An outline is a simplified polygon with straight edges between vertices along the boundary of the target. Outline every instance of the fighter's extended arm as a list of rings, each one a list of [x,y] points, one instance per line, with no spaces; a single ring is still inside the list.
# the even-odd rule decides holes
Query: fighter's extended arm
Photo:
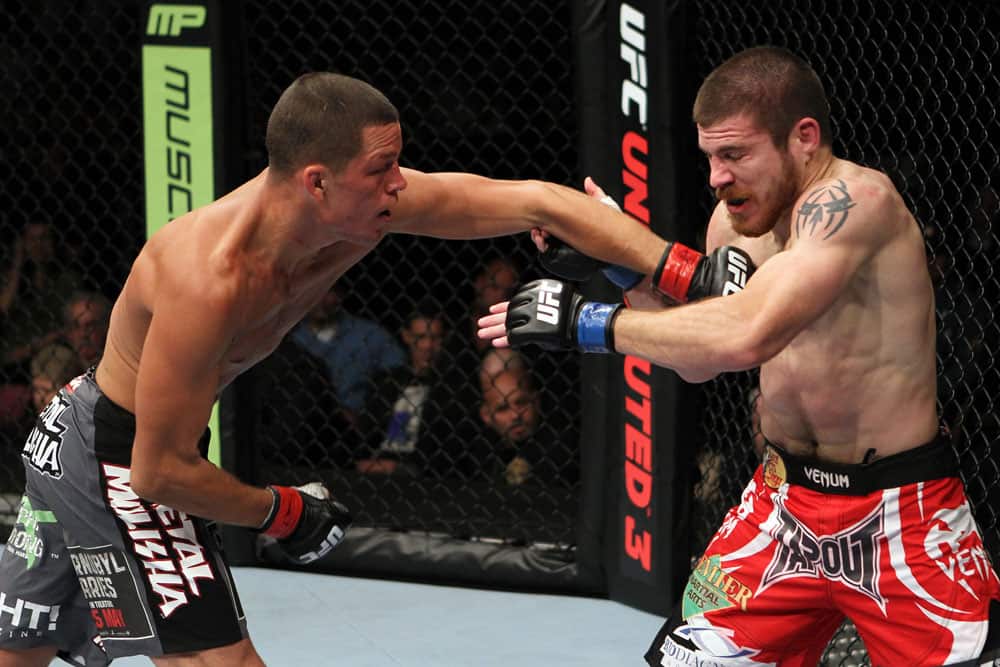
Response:
[[[535,293],[514,295],[508,312],[506,304],[481,320],[480,337],[497,339],[495,345],[518,345],[525,342],[598,350],[603,343],[619,352],[638,356],[674,370],[690,382],[706,381],[721,372],[751,369],[773,357],[836,302],[858,271],[889,238],[893,224],[884,222],[891,212],[890,193],[869,186],[855,199],[836,205],[847,205],[844,218],[820,216],[821,224],[812,224],[809,210],[802,208],[792,224],[793,248],[772,257],[752,276],[744,290],[724,299],[714,299],[656,312],[616,309],[611,311],[583,302],[554,314],[551,308],[523,307],[536,301],[546,307],[553,298]]]
[[[646,274],[653,274],[667,243],[639,222],[592,199],[582,192],[563,186],[541,181],[503,181],[462,173],[428,173],[403,169],[408,185],[400,194],[398,204],[393,207],[391,231],[458,239],[468,239],[507,235],[538,227],[563,240],[587,255]]]

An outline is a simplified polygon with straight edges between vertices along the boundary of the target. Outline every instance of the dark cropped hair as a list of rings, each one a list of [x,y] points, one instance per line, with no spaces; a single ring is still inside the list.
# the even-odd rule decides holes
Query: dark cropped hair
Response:
[[[413,306],[405,323],[408,328],[415,320],[441,320],[443,324],[446,319],[445,314],[445,310],[440,300],[431,296],[426,296],[419,299]]]
[[[777,147],[785,149],[790,131],[799,120],[806,117],[814,118],[819,124],[821,145],[829,146],[832,142],[829,103],[818,75],[803,59],[784,48],[769,46],[749,48],[734,55],[711,72],[701,85],[693,107],[693,119],[697,125],[708,127],[735,115],[745,114],[769,133]]]
[[[335,172],[339,171],[360,152],[362,145],[362,129],[399,122],[398,110],[381,92],[365,82],[343,75],[327,72],[303,74],[285,90],[274,107],[268,121],[265,141],[271,170],[283,174],[290,174],[300,167],[313,163],[323,164]]]

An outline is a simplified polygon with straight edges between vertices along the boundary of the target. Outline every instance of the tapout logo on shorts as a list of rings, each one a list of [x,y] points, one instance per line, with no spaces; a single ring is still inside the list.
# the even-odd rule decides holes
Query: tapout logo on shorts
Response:
[[[204,547],[199,542],[192,520],[184,513],[162,505],[145,503],[131,488],[129,468],[103,463],[102,468],[108,484],[105,490],[108,502],[118,518],[125,523],[136,555],[144,568],[153,593],[160,598],[159,610],[166,619],[179,608],[188,605],[188,594],[200,595],[198,579],[214,580],[214,574],[205,557]]]
[[[781,498],[776,496],[774,512],[760,527],[773,537],[778,544],[772,559],[761,580],[758,593],[777,581],[797,577],[822,577],[828,580],[837,580],[872,599],[884,613],[886,603],[879,590],[879,566],[881,542],[884,537],[884,511],[882,504],[854,525],[834,534],[819,537],[787,511]]]
[[[41,413],[27,439],[21,455],[27,463],[41,474],[57,479],[62,479],[63,471],[60,458],[60,452],[64,433],[67,427],[58,420],[69,407],[69,402],[62,392],[58,392]]]

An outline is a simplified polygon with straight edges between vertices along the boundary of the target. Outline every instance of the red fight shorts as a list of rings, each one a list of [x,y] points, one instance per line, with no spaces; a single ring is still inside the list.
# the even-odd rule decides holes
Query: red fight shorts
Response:
[[[863,465],[832,465],[792,456],[769,443],[762,464],[743,493],[740,505],[731,509],[689,578],[677,614],[665,624],[645,657],[650,665],[816,667],[827,644],[846,615],[855,623],[874,667],[939,667],[980,657],[988,633],[990,600],[1000,598],[1000,585],[973,518],[951,452],[943,436],[927,445]]]

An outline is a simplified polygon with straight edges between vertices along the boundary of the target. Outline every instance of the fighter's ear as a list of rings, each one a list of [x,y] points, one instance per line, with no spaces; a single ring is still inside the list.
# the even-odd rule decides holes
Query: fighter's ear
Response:
[[[324,166],[317,164],[311,164],[303,167],[300,171],[300,182],[303,188],[313,197],[320,200],[326,196],[326,189],[329,182],[329,172]]]
[[[822,139],[820,126],[817,120],[811,117],[804,117],[797,122],[793,127],[790,133],[789,140],[789,146],[793,149],[798,148],[810,154],[816,151],[820,144]]]

